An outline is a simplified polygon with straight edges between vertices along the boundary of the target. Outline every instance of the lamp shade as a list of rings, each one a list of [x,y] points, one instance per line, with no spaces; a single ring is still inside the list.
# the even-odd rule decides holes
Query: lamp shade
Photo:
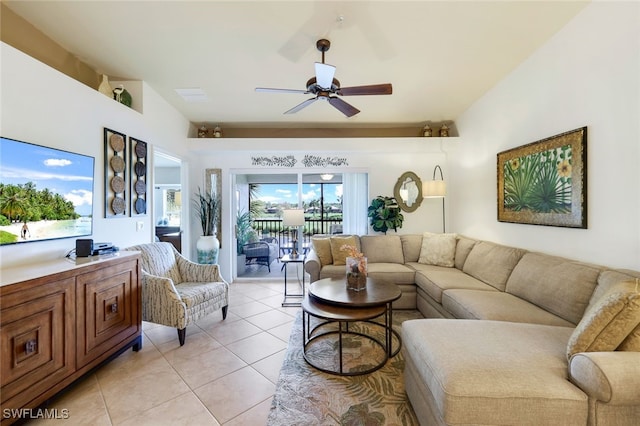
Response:
[[[446,193],[446,184],[444,180],[431,180],[425,181],[423,183],[422,193],[424,198],[440,198],[445,197]]]
[[[304,216],[304,211],[301,209],[283,209],[282,222],[283,226],[292,226],[290,227],[300,226],[304,225],[305,221]]]

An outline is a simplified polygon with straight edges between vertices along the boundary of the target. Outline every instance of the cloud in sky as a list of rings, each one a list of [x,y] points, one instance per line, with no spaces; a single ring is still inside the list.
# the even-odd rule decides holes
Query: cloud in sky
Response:
[[[63,167],[71,165],[73,163],[69,160],[65,159],[48,159],[44,160],[44,166],[57,167]]]

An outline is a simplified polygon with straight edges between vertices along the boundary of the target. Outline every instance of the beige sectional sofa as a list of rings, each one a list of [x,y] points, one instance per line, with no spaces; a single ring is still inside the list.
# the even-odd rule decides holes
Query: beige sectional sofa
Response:
[[[640,275],[637,271],[618,270],[459,236],[426,234],[418,235],[350,236],[368,258],[370,276],[399,284],[403,295],[393,308],[417,308],[427,318],[404,322],[402,330],[406,391],[422,424],[526,424],[599,425],[640,424],[640,291],[635,280]],[[333,241],[328,237],[315,238],[305,266],[312,280],[345,275],[345,266],[335,264],[326,251]],[[336,239],[333,249],[344,241]]]

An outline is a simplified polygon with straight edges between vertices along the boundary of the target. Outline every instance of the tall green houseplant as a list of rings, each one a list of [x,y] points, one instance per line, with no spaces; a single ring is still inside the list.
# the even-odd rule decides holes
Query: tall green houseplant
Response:
[[[368,216],[370,220],[370,224],[374,231],[386,233],[390,228],[395,231],[402,227],[404,217],[395,198],[383,196],[378,196],[373,200],[368,208]]]
[[[202,231],[204,236],[212,236],[214,233],[218,217],[220,213],[220,201],[218,197],[211,192],[203,193],[199,187],[194,202],[196,209],[196,213],[201,223]]]

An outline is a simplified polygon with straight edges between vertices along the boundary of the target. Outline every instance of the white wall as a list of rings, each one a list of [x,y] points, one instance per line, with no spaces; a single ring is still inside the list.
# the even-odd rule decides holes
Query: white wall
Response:
[[[235,216],[230,197],[234,195],[230,174],[235,173],[246,174],[275,172],[280,173],[316,173],[322,171],[350,172],[365,171],[369,174],[369,199],[382,195],[392,196],[396,181],[405,171],[413,171],[422,179],[431,179],[435,165],[440,164],[446,176],[448,172],[447,157],[440,144],[447,145],[456,139],[424,138],[377,138],[355,139],[223,139],[188,139],[189,148],[194,158],[191,169],[192,195],[198,185],[204,185],[204,168],[222,168],[223,211],[222,216],[222,246],[219,259],[223,276],[232,278],[232,250],[235,246],[233,235]],[[424,200],[421,206],[413,213],[404,212],[405,221],[398,234],[421,233],[425,231],[440,232],[442,227],[442,206],[440,200]],[[302,161],[307,154],[320,156],[346,158],[348,166],[320,168],[305,167]],[[282,156],[293,155],[297,161],[294,167],[252,166],[251,156]],[[190,230],[194,254],[196,241],[200,232],[199,226],[192,226]]]
[[[456,122],[462,137],[450,146],[449,155],[453,187],[450,203],[458,207],[452,212],[452,226],[455,231],[469,236],[610,266],[640,269],[640,4],[633,2],[596,2],[588,6],[548,42],[464,113]],[[588,194],[588,230],[504,223],[497,222],[496,156],[498,152],[583,126],[588,128],[587,190]]]
[[[1,91],[0,96],[1,134],[6,137],[42,145],[68,150],[95,157],[94,214],[94,241],[109,241],[122,248],[138,243],[152,241],[153,229],[150,213],[144,217],[104,219],[104,157],[103,128],[107,127],[144,141],[154,146],[183,157],[189,156],[183,144],[189,123],[143,82],[144,115],[116,102],[90,88],[47,66],[6,44],[2,43],[0,47],[1,63]],[[19,244],[0,247],[0,258],[2,267],[25,264],[33,261],[59,258],[75,247],[75,238]],[[136,233],[136,224],[139,220],[144,222],[143,230]],[[148,154],[149,160],[153,152],[152,148]]]

